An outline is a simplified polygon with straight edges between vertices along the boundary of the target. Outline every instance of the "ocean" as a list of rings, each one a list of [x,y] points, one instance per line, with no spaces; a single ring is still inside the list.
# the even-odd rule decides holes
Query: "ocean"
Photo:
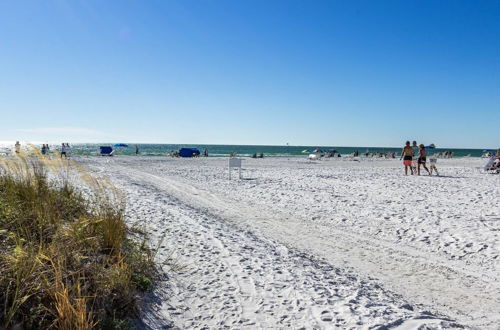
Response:
[[[207,148],[209,155],[214,157],[227,156],[232,153],[236,153],[239,156],[250,156],[261,153],[265,156],[283,157],[300,156],[305,156],[317,149],[325,151],[330,151],[335,150],[343,155],[351,154],[357,150],[360,155],[367,152],[372,153],[381,153],[394,152],[398,155],[400,154],[402,147],[351,147],[329,146],[295,146],[249,145],[218,145],[196,144],[139,144],[129,143],[127,147],[115,147],[109,143],[80,143],[76,144],[71,144],[71,153],[79,155],[96,155],[100,146],[112,146],[116,155],[135,155],[135,147],[138,146],[140,155],[145,156],[158,156],[165,155],[171,151],[178,151],[181,147],[198,148],[202,154]],[[454,157],[480,157],[483,153],[483,149],[471,149],[435,148],[437,149],[426,149],[429,156],[435,153],[442,153],[446,151],[452,151]],[[61,145],[51,145],[51,150],[59,150]]]

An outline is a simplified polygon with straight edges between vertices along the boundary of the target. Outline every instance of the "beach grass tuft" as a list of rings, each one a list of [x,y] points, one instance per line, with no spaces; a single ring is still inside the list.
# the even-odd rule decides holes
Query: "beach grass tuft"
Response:
[[[139,242],[136,232],[132,238],[124,221],[125,198],[109,181],[93,177],[75,162],[57,158],[49,159],[33,151],[29,154],[24,152],[14,157],[0,159],[0,329],[18,328],[23,329],[126,329],[130,327],[129,318],[137,314],[140,292],[151,290],[155,273],[154,252],[146,245],[144,236]]]

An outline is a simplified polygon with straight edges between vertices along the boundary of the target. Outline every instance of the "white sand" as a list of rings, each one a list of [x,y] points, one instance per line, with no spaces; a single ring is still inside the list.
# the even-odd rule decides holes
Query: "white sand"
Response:
[[[443,177],[413,176],[404,177],[400,161],[380,160],[358,162],[332,159],[314,162],[296,158],[244,159],[244,180],[227,179],[227,159],[177,159],[158,157],[79,158],[97,173],[106,175],[127,192],[129,222],[142,224],[151,234],[154,243],[165,235],[158,257],[159,261],[173,259],[184,267],[176,272],[165,270],[169,277],[157,289],[151,307],[144,312],[144,325],[154,328],[172,324],[180,328],[361,328],[384,326],[401,329],[413,329],[425,324],[431,328],[451,328],[459,326],[496,329],[500,321],[500,246],[498,242],[500,230],[500,176],[480,173],[473,168],[482,164],[481,158],[439,160],[438,167]]]

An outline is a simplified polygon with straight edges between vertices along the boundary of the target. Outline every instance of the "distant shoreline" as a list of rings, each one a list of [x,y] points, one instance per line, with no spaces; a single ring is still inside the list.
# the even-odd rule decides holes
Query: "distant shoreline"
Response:
[[[75,146],[82,145],[93,145],[97,146],[104,145],[113,145],[119,142],[127,144],[131,146],[139,145],[174,146],[187,146],[191,147],[202,146],[207,146],[222,147],[226,146],[245,147],[268,147],[291,148],[343,148],[364,150],[368,148],[373,150],[380,149],[401,149],[404,143],[403,139],[400,146],[350,146],[328,145],[297,145],[275,144],[230,144],[208,143],[161,143],[139,142],[127,142],[119,141],[111,142],[107,141],[101,142],[69,142],[70,144]],[[497,150],[500,146],[472,148],[468,147],[464,148],[460,147],[442,147],[439,146],[435,149],[444,150],[469,150],[473,151],[482,150]],[[30,141],[18,140],[23,144],[32,144],[37,146],[44,144],[54,145],[57,146],[64,141]],[[11,141],[0,141],[0,147],[5,147],[15,145],[16,139]]]
[[[366,154],[382,154],[395,152],[396,158],[401,152],[401,147],[351,147],[329,146],[294,146],[252,145],[232,145],[210,144],[154,144],[126,143],[128,147],[115,146],[116,143],[70,143],[71,147],[71,153],[74,155],[89,155],[96,154],[100,146],[111,146],[115,151],[115,155],[135,155],[135,151],[136,145],[139,149],[139,154],[145,156],[155,156],[164,155],[169,152],[176,151],[183,147],[198,148],[202,154],[206,148],[210,156],[219,156],[223,157],[233,153],[242,156],[251,156],[255,154],[262,154],[266,157],[282,157],[305,156],[318,150],[325,152],[334,152],[339,153],[343,156],[352,154],[357,151],[361,157]],[[438,148],[432,149],[428,149],[428,156],[449,151],[453,152],[453,157],[481,157],[485,150],[496,151],[493,148],[489,149],[449,148]],[[9,143],[0,143],[0,149],[4,149],[13,150],[14,144]],[[51,151],[60,149],[60,143],[49,143]],[[38,148],[42,144],[35,143],[30,143]],[[27,143],[20,142],[22,146],[26,146]]]

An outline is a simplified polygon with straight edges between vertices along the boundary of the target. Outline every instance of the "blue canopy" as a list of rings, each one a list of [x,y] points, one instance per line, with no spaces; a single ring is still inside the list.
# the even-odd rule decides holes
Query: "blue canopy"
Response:
[[[116,147],[128,147],[128,145],[124,143],[118,143],[113,145]]]
[[[179,151],[179,156],[182,157],[189,157],[198,156],[200,155],[200,151],[196,148],[181,148]]]
[[[113,154],[113,150],[112,147],[108,146],[100,146],[100,154],[103,156],[111,156]]]

